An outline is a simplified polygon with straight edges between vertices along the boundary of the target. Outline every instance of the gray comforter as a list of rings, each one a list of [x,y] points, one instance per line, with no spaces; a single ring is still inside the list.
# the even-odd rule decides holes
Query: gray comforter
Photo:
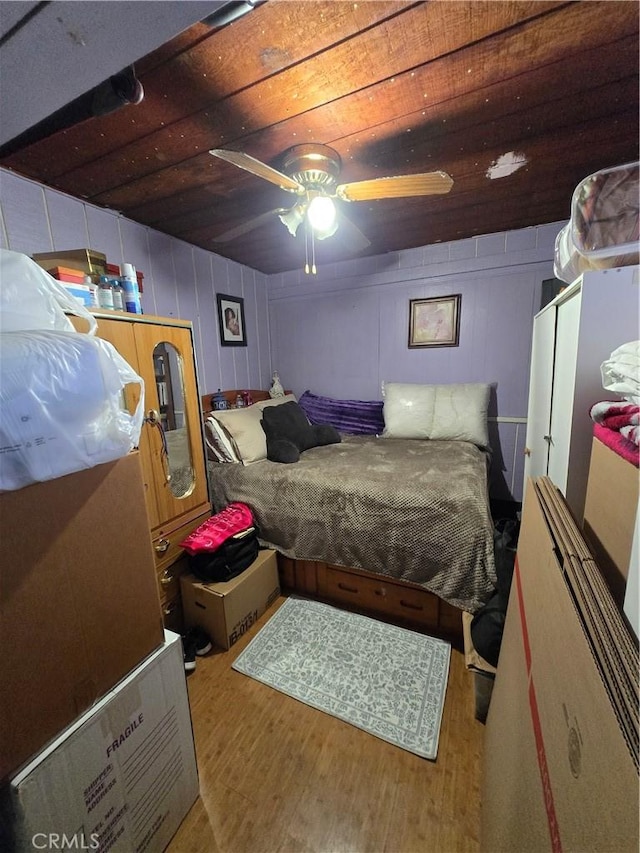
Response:
[[[264,460],[250,465],[209,463],[209,477],[214,508],[217,512],[232,501],[244,502],[252,508],[263,544],[293,558],[324,561],[333,564],[362,569],[418,583],[453,605],[474,612],[492,595],[496,581],[493,550],[493,531],[487,495],[487,454],[468,442],[387,439],[365,436],[348,436],[339,444],[314,448],[303,453],[298,464],[281,464]]]

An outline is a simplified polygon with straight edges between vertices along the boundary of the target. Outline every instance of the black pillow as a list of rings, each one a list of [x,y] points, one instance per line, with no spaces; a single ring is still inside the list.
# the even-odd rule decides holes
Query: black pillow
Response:
[[[312,425],[315,441],[314,446],[321,446],[341,442],[341,436],[338,430],[331,424],[319,424],[317,425]]]
[[[275,406],[268,406],[263,410],[261,423],[266,436],[267,450],[267,458],[271,461],[286,463],[298,462],[301,452],[317,446],[341,442],[340,434],[331,425],[310,425],[300,406],[294,400]]]

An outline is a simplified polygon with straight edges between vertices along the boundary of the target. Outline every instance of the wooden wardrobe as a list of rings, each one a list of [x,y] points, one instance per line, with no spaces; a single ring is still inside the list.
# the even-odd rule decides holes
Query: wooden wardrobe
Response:
[[[144,405],[145,421],[142,428],[139,447],[143,473],[146,508],[165,625],[174,630],[182,630],[179,576],[187,570],[185,553],[178,544],[211,514],[206,471],[199,392],[197,382],[191,321],[115,312],[96,315],[98,323],[97,335],[112,344],[144,381],[145,395]],[[128,385],[125,389],[125,403],[131,412],[138,405],[139,385]],[[127,512],[124,495],[122,506],[113,506],[113,512]],[[83,321],[72,318],[76,328],[83,332]]]

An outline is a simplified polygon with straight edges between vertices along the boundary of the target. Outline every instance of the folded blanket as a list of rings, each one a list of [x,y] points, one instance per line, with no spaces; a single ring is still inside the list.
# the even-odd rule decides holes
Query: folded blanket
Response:
[[[625,459],[640,468],[640,406],[623,401],[605,401],[595,404],[589,412],[594,423],[594,435],[601,441]]]
[[[602,425],[607,428],[618,432],[640,447],[640,406],[622,401],[606,401],[595,404],[590,410],[590,414],[593,421]]]
[[[601,365],[602,382],[605,389],[619,395],[633,403],[640,404],[640,341],[632,341],[621,346],[612,352],[610,358]]]

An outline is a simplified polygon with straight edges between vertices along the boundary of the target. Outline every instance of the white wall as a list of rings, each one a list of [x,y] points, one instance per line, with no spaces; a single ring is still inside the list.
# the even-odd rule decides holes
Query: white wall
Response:
[[[418,248],[319,268],[317,276],[305,275],[302,269],[268,277],[272,361],[286,387],[299,394],[306,390],[342,399],[381,399],[382,381],[434,384],[480,382],[493,385],[490,413],[490,437],[492,449],[491,490],[493,498],[522,500],[524,457],[533,316],[540,310],[542,282],[552,277],[555,239],[564,222]],[[409,300],[461,293],[460,341],[458,347],[408,348]]]

